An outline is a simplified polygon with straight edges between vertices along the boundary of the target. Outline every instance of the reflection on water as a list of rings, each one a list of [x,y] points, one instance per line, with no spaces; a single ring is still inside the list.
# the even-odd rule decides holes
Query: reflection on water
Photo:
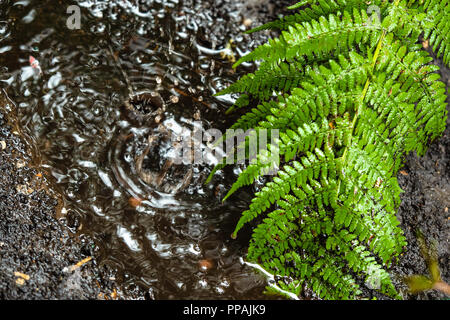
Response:
[[[96,240],[98,261],[117,270],[119,279],[127,286],[140,285],[155,298],[261,298],[265,280],[242,262],[248,239],[233,240],[229,237],[242,210],[246,207],[250,195],[243,192],[239,200],[222,204],[220,198],[236,177],[232,170],[217,175],[210,185],[202,184],[212,167],[206,164],[187,166],[181,170],[193,170],[190,184],[178,192],[170,192],[147,183],[136,167],[136,159],[142,155],[155,128],[155,117],[137,120],[127,114],[121,107],[131,94],[158,92],[166,105],[160,120],[175,126],[187,127],[195,121],[200,121],[204,129],[215,128],[225,129],[227,124],[221,119],[230,97],[220,100],[211,96],[237,77],[228,61],[220,57],[228,40],[224,35],[215,35],[205,40],[205,31],[216,23],[198,1],[137,1],[79,1],[82,17],[81,30],[69,30],[66,25],[68,2],[25,0],[0,4],[0,51],[1,85],[16,102],[22,125],[37,147],[41,162],[64,195],[67,212],[64,217],[74,232],[88,234]],[[30,54],[39,61],[43,74],[37,73],[29,64]],[[142,166],[155,166],[152,150],[143,160]],[[240,12],[229,12],[230,21],[220,20],[222,31],[226,23],[233,23]],[[236,51],[247,51],[239,35]]]

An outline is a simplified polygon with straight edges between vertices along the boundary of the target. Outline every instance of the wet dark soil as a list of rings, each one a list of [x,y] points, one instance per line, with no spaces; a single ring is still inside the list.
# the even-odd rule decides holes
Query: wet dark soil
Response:
[[[0,261],[0,299],[102,299],[116,297],[117,291],[115,282],[110,279],[113,275],[104,270],[100,271],[94,259],[77,269],[71,267],[83,260],[92,256],[95,245],[88,237],[82,236],[75,238],[71,236],[68,228],[55,218],[57,201],[47,188],[45,178],[32,164],[32,156],[19,131],[9,124],[4,113],[0,113]],[[2,93],[0,97],[1,111],[10,110],[13,106]],[[132,291],[128,297],[133,297]]]
[[[181,197],[164,196],[150,203],[141,194],[147,189],[129,175],[134,172],[128,166],[129,153],[142,152],[147,137],[143,125],[130,122],[115,111],[128,96],[127,88],[157,90],[169,106],[168,115],[177,124],[200,112],[203,125],[225,129],[228,124],[219,117],[228,106],[227,102],[214,99],[211,95],[246,70],[231,71],[232,55],[222,55],[224,47],[230,45],[236,58],[268,39],[269,31],[247,36],[241,33],[248,28],[274,19],[290,1],[242,1],[224,0],[167,2],[149,1],[124,9],[131,1],[104,1],[82,2],[86,29],[70,32],[64,28],[66,1],[57,9],[51,1],[40,1],[29,7],[27,0],[11,9],[8,1],[0,6],[0,12],[10,14],[0,18],[9,23],[0,39],[0,67],[4,74],[0,80],[13,102],[0,100],[0,299],[131,299],[135,298],[154,299],[261,299],[266,280],[242,263],[248,239],[231,240],[229,236],[240,214],[251,198],[251,190],[245,191],[232,203],[220,204],[220,197],[237,175],[232,169],[214,179],[211,188],[188,188]],[[425,263],[419,252],[414,230],[420,229],[428,240],[436,240],[443,280],[450,282],[449,271],[450,126],[444,135],[432,144],[424,157],[408,155],[399,180],[404,191],[398,216],[408,240],[408,247],[398,264],[391,271],[400,290],[405,289],[400,280],[402,275],[427,274]],[[23,65],[30,53],[40,59],[44,74],[40,79],[28,79]],[[108,45],[120,59],[129,79],[125,79],[108,56]],[[432,291],[412,296],[404,292],[407,299],[442,299],[445,295]],[[194,179],[200,180],[210,170],[207,166],[194,169]],[[443,66],[442,75],[449,84],[449,70]],[[94,258],[75,269],[71,267],[90,257]],[[148,22],[148,12],[158,19]],[[383,299],[368,289],[368,294]],[[137,49],[130,51],[133,42]]]

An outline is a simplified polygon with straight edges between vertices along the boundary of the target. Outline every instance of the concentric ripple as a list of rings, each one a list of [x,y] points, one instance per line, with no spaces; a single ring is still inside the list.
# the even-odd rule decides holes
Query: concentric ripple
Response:
[[[138,1],[102,1],[88,0],[79,2],[83,16],[82,30],[69,30],[66,26],[67,13],[65,5],[55,6],[53,0],[28,0],[0,12],[0,49],[1,85],[16,102],[23,128],[33,141],[47,177],[64,196],[63,218],[74,233],[90,235],[96,242],[94,253],[98,262],[116,270],[118,280],[126,286],[139,286],[148,291],[151,298],[242,298],[261,298],[265,279],[242,262],[248,239],[230,240],[230,235],[241,212],[248,204],[250,195],[244,190],[236,200],[222,203],[221,198],[237,175],[232,168],[218,174],[210,185],[203,184],[214,162],[203,138],[193,140],[207,161],[200,163],[174,161],[179,153],[176,142],[182,142],[197,129],[203,135],[210,128],[225,129],[227,119],[218,118],[232,101],[232,96],[218,100],[212,95],[238,77],[226,56],[221,56],[230,39],[211,35],[209,42],[205,40],[205,29],[214,27],[224,29],[203,12],[209,1]],[[39,61],[43,74],[35,73],[28,61],[30,54]],[[224,24],[235,24],[240,13],[234,12],[230,21],[220,20]]]

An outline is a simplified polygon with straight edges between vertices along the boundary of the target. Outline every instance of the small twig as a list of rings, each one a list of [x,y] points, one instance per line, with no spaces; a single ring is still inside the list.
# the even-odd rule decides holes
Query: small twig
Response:
[[[16,272],[18,271],[14,272],[14,275],[17,277],[19,277],[25,280],[29,280],[30,278],[30,276],[21,272]]]
[[[93,259],[92,258],[91,256],[89,257],[88,257],[69,267],[65,267],[63,270],[63,272],[72,272],[79,268],[83,265]]]
[[[183,96],[188,97],[189,97],[194,100],[194,101],[202,104],[209,108],[211,108],[211,106],[205,102],[200,100],[195,97],[190,95],[179,89],[174,87],[173,89],[178,93]]]
[[[438,281],[433,284],[433,289],[439,290],[440,291],[448,295],[450,295],[450,285],[443,281]]]

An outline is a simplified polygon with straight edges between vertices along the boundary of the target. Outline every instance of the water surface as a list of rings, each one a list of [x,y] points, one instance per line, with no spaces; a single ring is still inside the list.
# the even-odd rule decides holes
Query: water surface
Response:
[[[120,106],[132,94],[157,92],[167,105],[163,118],[174,126],[192,128],[194,121],[200,121],[204,129],[215,128],[223,130],[230,124],[223,115],[232,97],[216,98],[212,96],[240,75],[231,69],[230,52],[225,48],[231,35],[220,34],[234,27],[235,55],[243,54],[250,43],[238,34],[246,27],[237,23],[242,14],[235,5],[219,17],[213,17],[207,1],[78,1],[82,16],[81,30],[70,30],[67,26],[67,7],[75,2],[60,1],[24,0],[3,2],[0,6],[0,83],[16,104],[22,127],[32,141],[41,166],[54,186],[63,196],[62,210],[59,214],[76,235],[90,235],[96,242],[95,254],[98,262],[116,270],[118,281],[128,288],[138,285],[148,292],[149,297],[159,299],[200,299],[204,298],[231,299],[253,299],[265,297],[262,292],[267,280],[242,262],[249,238],[243,232],[238,240],[229,239],[240,214],[247,206],[251,197],[250,192],[243,192],[231,201],[221,203],[221,199],[236,177],[237,171],[232,167],[217,175],[210,185],[202,184],[212,167],[206,164],[194,166],[192,183],[181,192],[173,194],[161,191],[145,183],[136,172],[135,159],[145,148],[153,128],[150,121],[133,121]],[[39,74],[29,64],[30,54],[39,61],[43,74]],[[221,32],[207,34],[210,27]],[[155,165],[149,159],[145,165]]]

